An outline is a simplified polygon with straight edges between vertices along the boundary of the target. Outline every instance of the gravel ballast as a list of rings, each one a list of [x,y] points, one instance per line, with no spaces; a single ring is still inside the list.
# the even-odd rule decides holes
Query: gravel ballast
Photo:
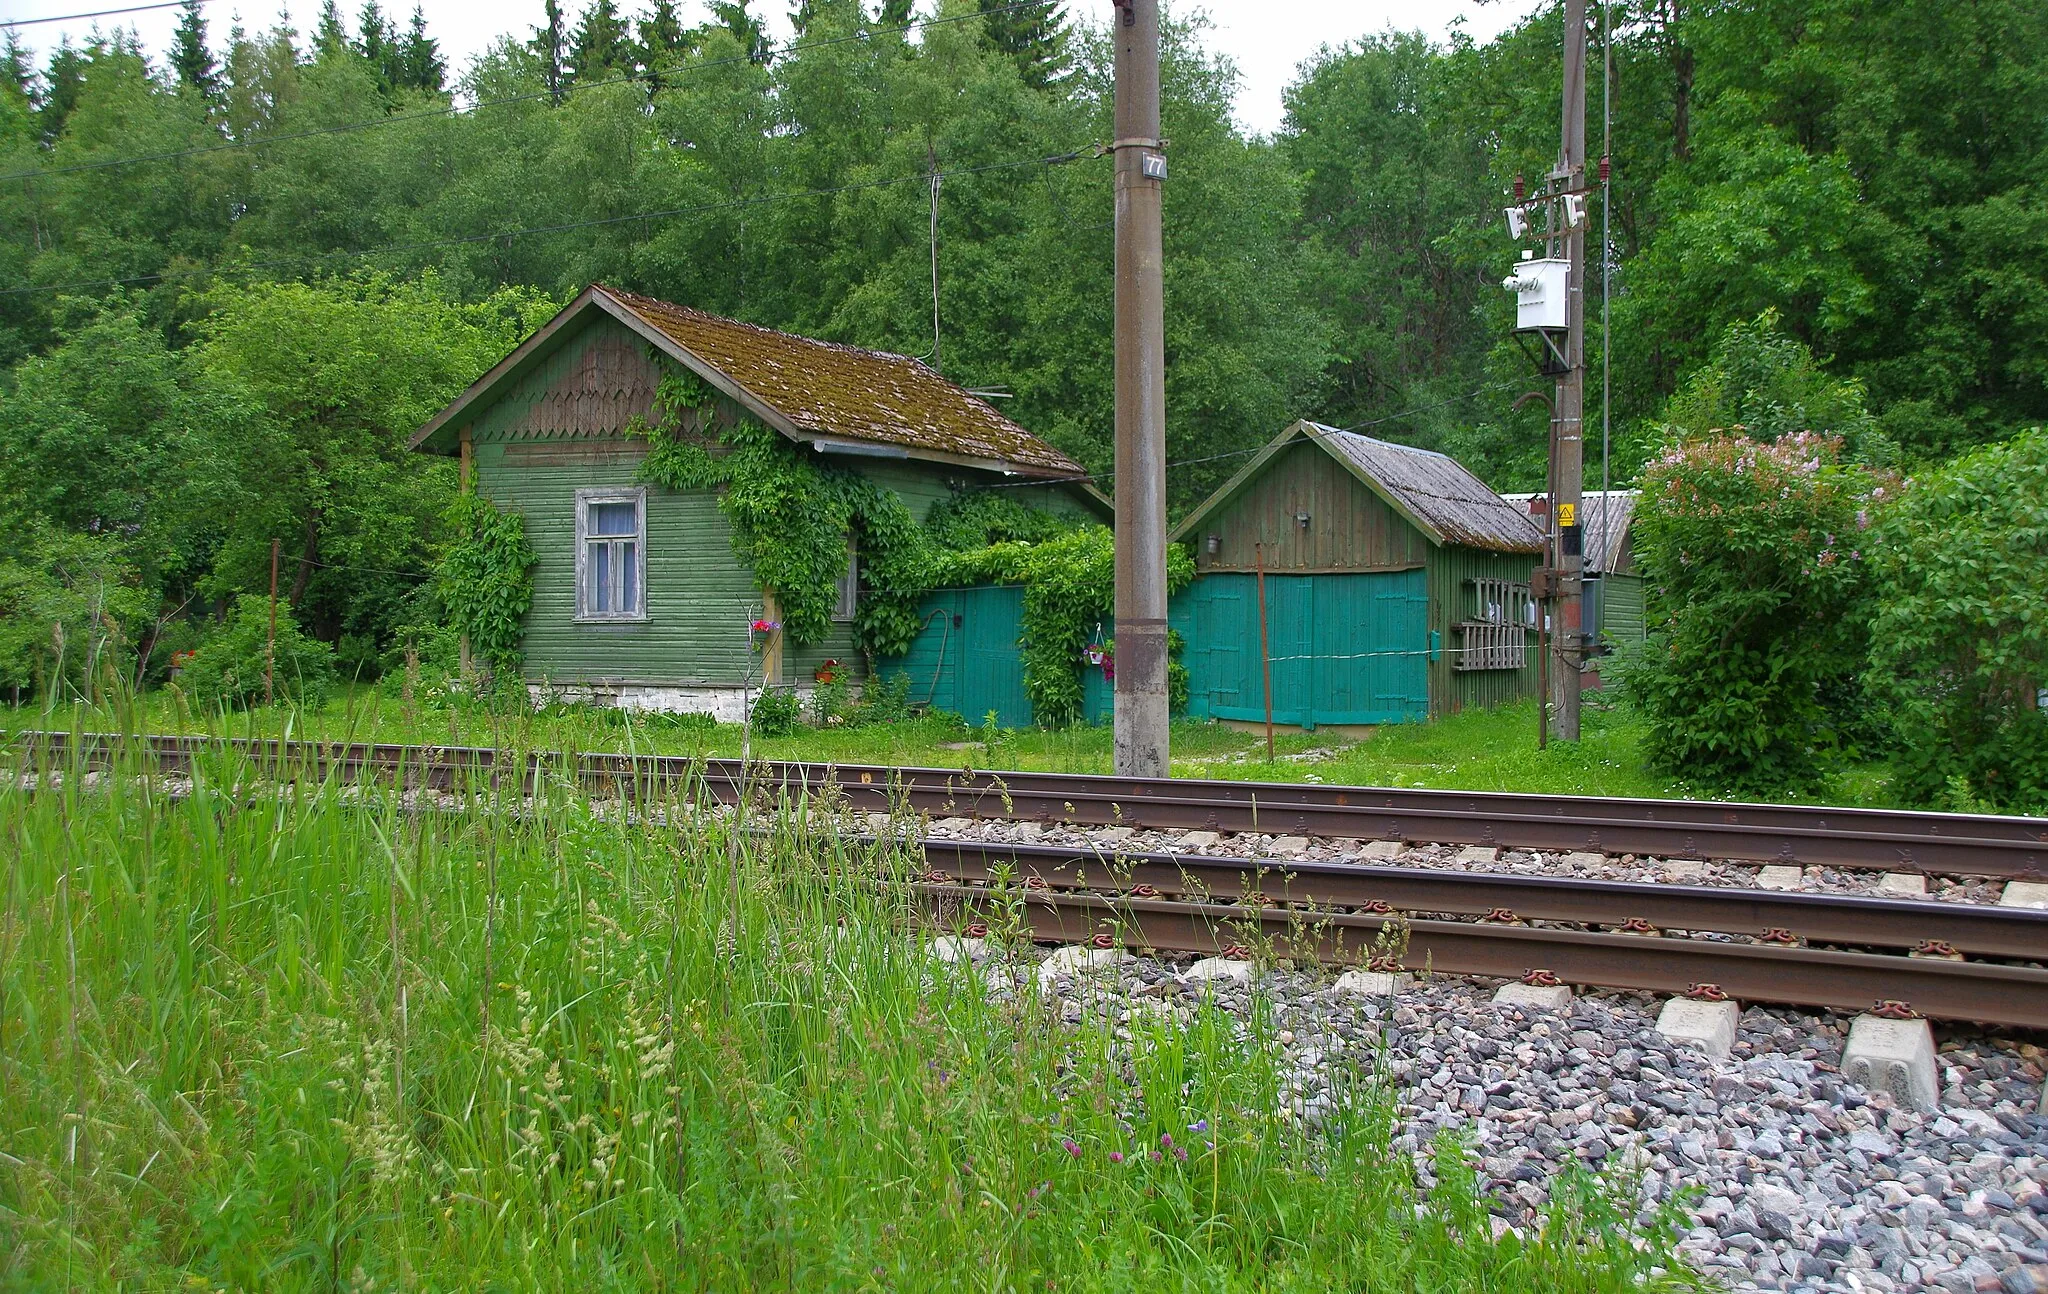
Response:
[[[1393,1086],[1403,1122],[1397,1146],[1415,1154],[1426,1183],[1429,1146],[1441,1128],[1469,1135],[1498,1211],[1507,1225],[1527,1226],[1545,1201],[1546,1182],[1567,1162],[1641,1169],[1650,1202],[1696,1186],[1696,1224],[1680,1247],[1699,1268],[1734,1287],[1794,1291],[1943,1291],[2048,1294],[2048,1124],[2040,1111],[2044,1056],[2037,1047],[1978,1035],[1948,1036],[1940,1050],[1941,1113],[1923,1116],[1841,1079],[1838,1070],[1849,1018],[1751,1008],[1742,1012],[1732,1056],[1718,1065],[1654,1031],[1660,1000],[1638,994],[1582,994],[1561,1012],[1495,1006],[1492,981],[1423,976],[1394,997],[1339,992],[1328,972],[1262,968],[1246,981],[1185,979],[1186,965],[1140,957],[1089,973],[1041,977],[1033,965],[985,967],[999,989],[1045,993],[1048,1007],[1069,1024],[1127,1025],[1133,1012],[1189,1016],[1205,999],[1238,1019],[1249,1019],[1255,994],[1266,994],[1293,1115],[1316,1127],[1333,1111],[1332,1086],[1379,1072]]]

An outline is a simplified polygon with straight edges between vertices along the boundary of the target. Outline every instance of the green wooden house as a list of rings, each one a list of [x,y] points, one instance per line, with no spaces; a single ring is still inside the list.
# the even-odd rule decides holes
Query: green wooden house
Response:
[[[1447,456],[1301,420],[1286,429],[1175,528],[1169,540],[1190,545],[1199,574],[1174,602],[1171,622],[1185,639],[1191,716],[1249,723],[1265,719],[1265,669],[1270,667],[1273,721],[1304,728],[1408,722],[1537,695],[1538,657],[1529,582],[1542,552],[1542,536],[1527,516]]]
[[[918,519],[949,493],[1001,483],[1024,504],[1105,519],[1110,509],[1073,460],[915,359],[778,332],[602,286],[592,286],[422,427],[411,442],[418,451],[462,457],[465,480],[500,507],[521,513],[538,561],[523,640],[526,679],[536,691],[638,708],[712,713],[730,722],[741,717],[748,687],[789,683],[805,690],[828,660],[859,676],[850,625],[861,594],[859,555],[851,538],[832,631],[823,641],[802,646],[749,632],[754,619],[776,620],[774,589],[762,589],[734,552],[716,490],[668,490],[640,478],[648,443],[626,431],[651,412],[659,382],[672,367],[692,373],[716,393],[712,406],[691,412],[702,435],[747,417],[894,492]]]

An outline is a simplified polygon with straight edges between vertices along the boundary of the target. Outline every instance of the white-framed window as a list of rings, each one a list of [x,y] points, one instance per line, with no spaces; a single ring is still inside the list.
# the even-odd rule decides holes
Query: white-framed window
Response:
[[[576,491],[576,561],[577,621],[628,621],[645,619],[645,576],[646,492],[644,487],[582,488]]]
[[[857,608],[859,587],[859,556],[854,540],[849,536],[847,544],[847,565],[837,580],[835,605],[832,615],[833,620],[843,622],[853,620]]]
[[[1528,584],[1496,579],[1468,579],[1474,590],[1473,614],[1456,625],[1461,642],[1452,663],[1455,670],[1522,669],[1527,662],[1527,634],[1534,623],[1536,608]]]

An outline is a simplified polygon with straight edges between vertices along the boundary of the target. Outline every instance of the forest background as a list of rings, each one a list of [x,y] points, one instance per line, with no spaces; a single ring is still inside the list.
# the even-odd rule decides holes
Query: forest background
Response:
[[[444,546],[453,468],[407,454],[408,433],[582,286],[597,280],[775,327],[922,356],[1101,473],[1111,466],[1109,53],[1100,28],[1052,3],[802,0],[788,45],[772,47],[747,0],[690,29],[668,0],[631,13],[606,0],[505,38],[467,69],[448,69],[422,15],[342,14],[330,0],[311,31],[231,32],[219,59],[196,7],[165,52],[117,32],[34,65],[10,42],[0,77],[0,684],[31,689],[64,635],[118,622],[148,676],[244,594],[266,590],[274,538],[293,616],[357,673],[387,666],[408,627],[435,618],[428,576]],[[2025,1],[1644,0],[1594,10],[1590,83],[1595,157],[1604,92],[1615,120],[1607,257],[1612,347],[1591,309],[1592,409],[1611,371],[1614,484],[1629,483],[1674,429],[1742,424],[1839,436],[1855,463],[1897,474],[1932,467],[2048,418],[2047,10]],[[1490,43],[1368,33],[1305,64],[1275,136],[1249,136],[1232,122],[1233,70],[1192,10],[1169,20],[1164,59],[1169,440],[1173,505],[1191,507],[1286,422],[1303,416],[1453,453],[1501,490],[1541,487],[1545,441],[1540,408],[1513,409],[1533,380],[1499,282],[1517,254],[1499,215],[1515,175],[1539,178],[1557,153],[1561,13],[1552,5]],[[932,172],[937,171],[941,333],[932,332]]]

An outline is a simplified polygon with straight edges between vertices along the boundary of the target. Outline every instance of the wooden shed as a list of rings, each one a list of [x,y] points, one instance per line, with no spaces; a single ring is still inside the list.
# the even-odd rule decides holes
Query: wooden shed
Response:
[[[1447,456],[1301,420],[1286,429],[1174,529],[1170,539],[1192,547],[1198,578],[1174,602],[1173,623],[1186,640],[1191,715],[1246,722],[1265,718],[1264,664],[1271,668],[1273,720],[1302,727],[1408,722],[1537,695],[1538,663],[1529,582],[1542,550],[1542,536],[1528,517]]]
[[[1076,462],[915,359],[775,331],[601,286],[592,286],[422,427],[411,442],[416,450],[462,457],[476,488],[500,507],[521,513],[538,561],[522,645],[528,682],[569,696],[642,708],[706,712],[737,720],[749,682],[807,686],[824,661],[856,662],[850,624],[861,595],[859,558],[852,545],[832,632],[821,642],[800,646],[772,637],[758,649],[747,628],[756,617],[774,618],[774,589],[763,590],[736,554],[717,490],[669,490],[640,478],[649,445],[626,431],[653,408],[657,386],[672,366],[693,374],[717,393],[705,421],[723,427],[747,417],[894,492],[918,519],[949,493],[1001,483],[1022,503],[1105,520],[1109,509]]]

